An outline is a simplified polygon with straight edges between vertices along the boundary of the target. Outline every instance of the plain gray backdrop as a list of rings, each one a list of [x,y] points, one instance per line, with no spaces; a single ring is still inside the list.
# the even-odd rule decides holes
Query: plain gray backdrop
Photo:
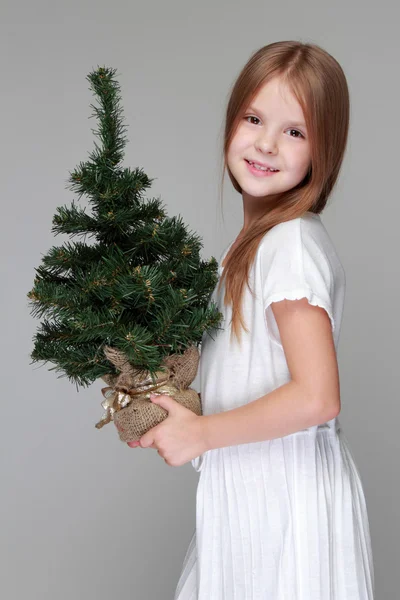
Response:
[[[128,141],[124,164],[133,168],[139,165],[155,181],[146,196],[161,196],[170,216],[180,213],[187,225],[203,237],[203,257],[219,257],[224,247],[236,236],[242,225],[242,200],[225,177],[223,220],[220,212],[219,187],[223,117],[230,86],[253,51],[273,41],[293,39],[318,43],[337,58],[346,73],[351,95],[351,123],[349,143],[340,179],[322,217],[346,270],[347,294],[338,353],[342,403],[340,420],[349,441],[363,481],[371,527],[378,600],[393,600],[398,597],[399,528],[399,316],[399,78],[398,7],[388,0],[367,6],[362,0],[347,2],[186,1],[109,2],[90,0],[18,2],[2,1],[0,22],[1,78],[2,295],[1,544],[0,597],[9,600],[106,600],[117,597],[133,600],[172,600],[189,540],[194,530],[197,475],[190,462],[179,468],[169,467],[154,449],[132,449],[120,442],[112,424],[98,431],[94,426],[102,414],[101,381],[79,391],[66,377],[60,378],[46,365],[30,365],[31,339],[40,322],[30,315],[26,293],[33,287],[34,270],[52,245],[60,245],[66,238],[51,234],[51,221],[58,205],[71,204],[74,194],[66,188],[68,173],[94,149],[96,119],[90,119],[92,96],[85,76],[100,64],[118,69]]]

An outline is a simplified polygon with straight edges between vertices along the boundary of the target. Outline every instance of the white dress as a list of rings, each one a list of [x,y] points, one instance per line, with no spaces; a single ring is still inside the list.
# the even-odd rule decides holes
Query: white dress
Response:
[[[313,426],[281,438],[209,450],[192,460],[193,467],[200,473],[196,497],[196,527],[186,553],[173,600],[373,600],[374,572],[368,516],[361,478],[337,417],[321,425]],[[325,308],[330,318],[336,350],[340,331],[345,295],[345,274],[332,242],[319,215],[309,212],[301,217],[276,225],[262,238],[248,281],[255,292],[256,298],[244,287],[243,314],[250,334],[243,332],[242,347],[229,341],[231,308],[223,305],[224,285],[219,295],[216,287],[211,297],[224,315],[223,330],[203,335],[199,368],[203,414],[207,415],[232,409],[256,399],[289,381],[290,377],[276,322],[270,304],[283,298],[292,299],[307,298],[310,303]],[[219,270],[222,274],[221,264],[231,245],[221,255]]]

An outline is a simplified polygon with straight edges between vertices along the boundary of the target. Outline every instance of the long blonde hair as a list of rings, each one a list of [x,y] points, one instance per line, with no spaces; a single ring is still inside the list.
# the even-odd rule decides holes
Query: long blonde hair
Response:
[[[281,41],[272,43],[257,50],[243,67],[232,88],[226,111],[223,144],[223,162],[222,185],[226,169],[235,189],[240,193],[243,191],[227,165],[227,153],[238,126],[247,108],[262,86],[277,75],[287,85],[303,110],[310,144],[311,166],[304,179],[292,189],[268,197],[268,206],[265,213],[249,229],[227,259],[218,287],[225,281],[224,305],[232,304],[232,333],[240,342],[242,328],[248,332],[243,319],[241,304],[245,282],[249,288],[249,272],[262,237],[273,227],[279,223],[299,217],[308,211],[318,213],[322,211],[337,180],[347,144],[350,110],[349,92],[345,75],[339,63],[327,52],[315,44],[292,41]]]

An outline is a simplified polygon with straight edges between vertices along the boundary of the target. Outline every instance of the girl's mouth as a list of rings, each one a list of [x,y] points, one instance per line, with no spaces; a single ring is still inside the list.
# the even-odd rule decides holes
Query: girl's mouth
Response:
[[[246,158],[245,160],[248,168],[251,173],[259,177],[266,177],[271,176],[279,172],[279,170],[275,171],[271,171],[271,170],[256,166],[254,163],[250,163]]]

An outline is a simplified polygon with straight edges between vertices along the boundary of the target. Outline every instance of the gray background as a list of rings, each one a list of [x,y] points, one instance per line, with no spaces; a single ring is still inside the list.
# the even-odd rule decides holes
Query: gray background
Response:
[[[226,177],[223,221],[219,207],[219,185],[223,114],[231,84],[253,51],[273,41],[293,39],[318,43],[338,59],[348,78],[352,102],[350,140],[340,180],[322,217],[347,273],[347,294],[339,351],[342,403],[340,419],[362,476],[370,517],[378,600],[395,599],[398,586],[399,492],[398,451],[399,394],[398,389],[399,291],[398,268],[399,51],[397,6],[387,0],[368,7],[365,2],[315,2],[217,1],[121,2],[87,1],[16,3],[2,1],[0,22],[1,66],[2,270],[2,317],[1,522],[0,591],[3,599],[100,600],[116,597],[149,600],[172,600],[185,553],[195,525],[195,496],[198,475],[189,463],[180,468],[169,467],[155,450],[131,449],[120,442],[111,424],[98,432],[94,426],[102,414],[100,381],[77,393],[75,386],[46,367],[28,364],[32,336],[39,323],[29,315],[26,294],[33,285],[34,269],[51,246],[61,244],[64,238],[51,235],[51,220],[57,206],[72,203],[73,193],[65,189],[68,173],[93,150],[95,119],[90,119],[92,97],[85,76],[99,64],[118,68],[129,140],[124,165],[141,166],[150,177],[157,177],[147,196],[161,195],[170,215],[180,213],[187,224],[204,238],[203,257],[217,256],[236,235],[242,224],[242,201]]]

